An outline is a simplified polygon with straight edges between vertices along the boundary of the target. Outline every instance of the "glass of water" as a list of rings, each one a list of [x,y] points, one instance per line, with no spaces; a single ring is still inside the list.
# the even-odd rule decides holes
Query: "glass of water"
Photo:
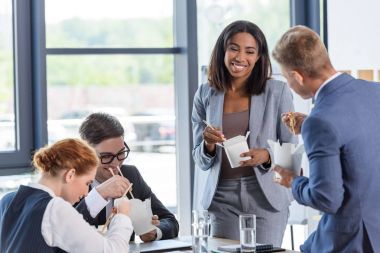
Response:
[[[210,218],[209,214],[207,210],[193,210],[192,213],[192,248],[194,253],[207,253],[208,251],[208,239],[210,235]]]
[[[256,252],[256,216],[253,214],[240,214],[239,217],[240,238],[240,242],[241,252]]]

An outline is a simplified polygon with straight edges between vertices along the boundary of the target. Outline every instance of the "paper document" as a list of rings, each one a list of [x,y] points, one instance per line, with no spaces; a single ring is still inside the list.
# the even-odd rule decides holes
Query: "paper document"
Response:
[[[183,249],[190,249],[192,245],[192,242],[186,242],[174,239],[170,239],[166,240],[162,240],[143,243],[137,243],[131,242],[129,245],[129,253],[140,252],[151,252],[168,250]]]

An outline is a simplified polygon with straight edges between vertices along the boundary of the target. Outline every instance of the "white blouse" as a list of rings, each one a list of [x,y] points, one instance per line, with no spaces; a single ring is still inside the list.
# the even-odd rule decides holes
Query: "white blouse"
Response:
[[[133,230],[130,218],[123,214],[116,214],[110,224],[107,233],[103,235],[85,221],[80,213],[67,202],[60,197],[55,196],[54,192],[49,188],[40,184],[30,184],[29,186],[34,188],[43,190],[49,193],[53,198],[48,204],[43,216],[41,229],[42,235],[47,245],[54,247],[58,247],[68,252],[89,252],[93,253],[120,252],[128,252],[129,240]]]

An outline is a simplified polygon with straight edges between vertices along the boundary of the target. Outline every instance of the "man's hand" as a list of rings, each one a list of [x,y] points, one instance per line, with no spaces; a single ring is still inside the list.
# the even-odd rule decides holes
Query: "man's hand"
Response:
[[[290,188],[292,184],[293,180],[296,176],[292,170],[286,169],[276,165],[274,168],[274,171],[278,173],[281,176],[277,178],[275,178],[275,182],[288,188]]]
[[[290,112],[288,113],[283,113],[281,116],[282,122],[288,127],[289,131],[296,135],[300,134],[301,130],[301,127],[304,120],[307,116],[307,115],[302,113],[296,112]]]
[[[153,215],[152,218],[152,224],[156,226],[159,226],[160,225],[160,221],[157,215]]]
[[[153,230],[149,232],[140,236],[140,239],[145,242],[154,241],[157,237],[157,230]],[[158,226],[160,225],[160,221],[157,215],[153,215],[152,218],[152,224],[156,226]]]
[[[113,198],[113,199],[122,197],[126,190],[129,186],[130,184],[129,180],[121,176],[117,175],[115,175],[96,187],[96,189],[98,192],[104,199]]]
[[[256,166],[267,163],[270,161],[270,157],[269,153],[267,149],[250,149],[249,151],[241,154],[240,156],[243,157],[248,157],[252,158],[250,160],[242,161],[240,162],[240,166],[244,167],[245,166]]]
[[[143,242],[147,242],[154,241],[156,239],[157,235],[157,233],[156,229],[153,230],[145,234],[141,235],[140,234],[140,238]]]

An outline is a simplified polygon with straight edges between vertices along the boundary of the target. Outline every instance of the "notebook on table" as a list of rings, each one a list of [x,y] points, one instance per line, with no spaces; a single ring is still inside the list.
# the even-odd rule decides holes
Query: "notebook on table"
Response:
[[[285,249],[278,247],[276,247],[271,244],[263,244],[257,243],[256,246],[256,253],[263,253],[274,252],[278,252],[285,251]],[[234,244],[230,245],[219,246],[218,249],[218,250],[228,252],[234,252],[232,253],[240,252],[240,244]]]
[[[158,252],[171,251],[176,250],[191,249],[192,243],[190,242],[186,242],[173,239],[169,239],[167,240],[162,240],[143,243],[130,243],[129,246],[129,253],[138,252]]]

